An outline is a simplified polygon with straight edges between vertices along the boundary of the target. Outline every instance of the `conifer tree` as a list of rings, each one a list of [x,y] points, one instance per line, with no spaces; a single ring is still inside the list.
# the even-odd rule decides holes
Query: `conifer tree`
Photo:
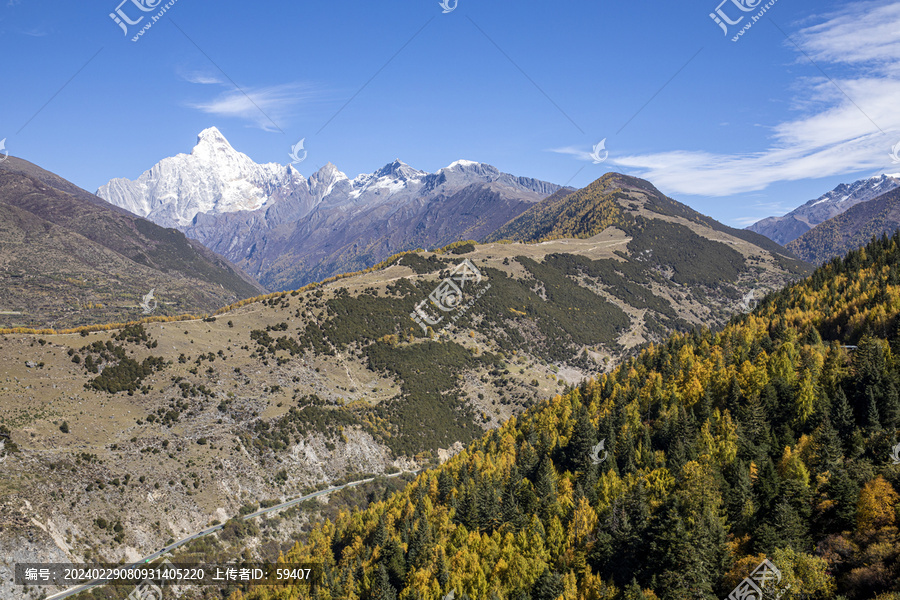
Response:
[[[383,564],[379,563],[371,591],[369,595],[369,600],[397,600],[397,595],[396,589],[391,585],[387,570]]]

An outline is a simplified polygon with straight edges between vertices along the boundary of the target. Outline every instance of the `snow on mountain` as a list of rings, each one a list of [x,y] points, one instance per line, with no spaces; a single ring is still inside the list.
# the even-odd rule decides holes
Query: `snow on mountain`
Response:
[[[489,165],[463,159],[433,173],[418,170],[398,159],[373,172],[350,178],[330,162],[307,178],[291,166],[258,163],[234,149],[214,126],[201,132],[191,153],[165,158],[135,180],[114,179],[99,189],[97,195],[111,203],[167,227],[174,227],[245,268],[271,289],[286,289],[340,272],[364,268],[400,250],[438,245],[461,239],[478,239],[561,188],[548,182],[503,173]]]
[[[232,146],[217,128],[211,127],[201,132],[191,154],[181,154],[164,159],[133,181],[122,178],[113,179],[97,191],[97,195],[111,203],[164,226],[185,229],[191,226],[198,214],[215,215],[262,209],[281,199],[290,198],[302,208],[292,213],[293,218],[304,216],[319,206],[331,208],[361,203],[367,205],[381,204],[400,194],[417,194],[425,188],[433,189],[452,180],[454,187],[474,180],[501,181],[508,185],[527,187],[534,181],[500,173],[496,168],[469,160],[459,160],[433,174],[415,169],[398,159],[371,174],[361,174],[352,180],[330,162],[306,179],[291,166],[285,167],[274,163],[258,164]]]
[[[121,178],[112,180],[97,191],[97,195],[112,203],[166,227],[184,227],[191,223],[198,213],[211,213],[216,214],[259,209],[269,200],[273,189],[299,185],[309,188],[306,179],[299,183],[293,176],[297,171],[274,163],[261,165],[234,149],[217,128],[211,127],[201,132],[190,155],[182,154],[164,159],[133,181]]]
[[[885,174],[857,181],[849,184],[841,184],[821,197],[811,200],[783,216],[766,218],[746,228],[766,236],[783,246],[796,239],[817,225],[834,217],[861,203],[869,201],[900,186],[900,174]]]

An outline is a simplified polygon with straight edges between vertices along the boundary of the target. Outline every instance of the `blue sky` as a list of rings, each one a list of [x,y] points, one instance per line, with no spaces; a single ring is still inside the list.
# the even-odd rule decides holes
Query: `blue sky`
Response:
[[[200,130],[216,125],[235,147],[258,162],[290,163],[289,148],[303,137],[309,155],[297,168],[307,176],[330,160],[351,177],[374,170],[398,157],[421,170],[434,171],[460,158],[491,163],[506,172],[583,187],[611,169],[647,178],[667,194],[730,225],[742,226],[771,214],[781,214],[843,182],[900,169],[889,156],[900,135],[900,3],[779,0],[734,43],[730,38],[766,5],[762,0],[693,0],[689,2],[512,2],[461,0],[446,15],[437,0],[262,2],[178,0],[134,43],[130,40],[166,3],[159,0],[121,0],[57,3],[6,0],[0,12],[3,49],[0,133],[10,154],[25,158],[91,191],[115,177],[134,178],[164,157],[190,151]],[[729,19],[745,18],[726,33],[708,16],[718,8]],[[124,32],[109,15],[118,9],[130,20],[144,19]],[[589,157],[594,145],[604,139],[608,158],[598,165]]]

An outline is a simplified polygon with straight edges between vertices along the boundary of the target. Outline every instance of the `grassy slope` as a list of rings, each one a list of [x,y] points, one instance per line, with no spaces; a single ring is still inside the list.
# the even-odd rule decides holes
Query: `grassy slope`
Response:
[[[278,294],[219,313],[216,320],[146,324],[147,340],[114,340],[115,332],[48,336],[7,335],[0,342],[0,363],[5,364],[0,418],[23,451],[7,463],[10,485],[33,504],[30,514],[42,522],[52,515],[72,524],[70,542],[80,558],[85,551],[117,559],[130,547],[137,552],[231,514],[245,501],[293,495],[305,486],[332,480],[355,471],[380,471],[409,463],[399,455],[412,455],[467,442],[561,388],[563,376],[571,383],[617,359],[628,347],[647,339],[660,339],[668,328],[723,319],[730,313],[728,298],[715,290],[703,299],[693,297],[642,261],[625,259],[630,241],[614,229],[594,238],[535,244],[464,245],[447,254],[403,254],[381,270],[356,275],[293,294]],[[489,279],[491,288],[441,341],[430,341],[407,316],[415,304],[427,297],[447,271],[465,257],[473,261]],[[120,543],[94,532],[91,523],[97,514],[122,519],[126,532]],[[120,363],[118,346],[135,362],[93,385],[99,375],[86,370],[87,361]],[[166,363],[136,381],[137,365],[152,367],[157,356]],[[6,496],[0,514],[19,511],[12,495]],[[791,275],[771,268],[765,274],[784,282]],[[766,253],[748,254],[747,261],[763,261]],[[111,485],[131,473],[128,485]],[[71,429],[67,435],[58,429],[65,420]],[[95,388],[123,390],[111,395]]]

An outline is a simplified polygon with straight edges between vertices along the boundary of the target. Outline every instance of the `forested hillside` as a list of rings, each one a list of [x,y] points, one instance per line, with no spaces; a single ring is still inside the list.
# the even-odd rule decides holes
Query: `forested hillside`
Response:
[[[897,530],[900,469],[890,457],[900,427],[900,335],[900,234],[825,265],[809,278],[767,298],[753,313],[739,317],[718,333],[706,331],[674,335],[612,371],[537,406],[482,438],[438,469],[424,473],[404,491],[361,511],[324,524],[284,557],[288,563],[319,563],[317,583],[289,588],[258,588],[231,600],[445,598],[544,600],[559,599],[723,599],[766,557],[783,573],[784,598],[900,599],[900,537]]]

